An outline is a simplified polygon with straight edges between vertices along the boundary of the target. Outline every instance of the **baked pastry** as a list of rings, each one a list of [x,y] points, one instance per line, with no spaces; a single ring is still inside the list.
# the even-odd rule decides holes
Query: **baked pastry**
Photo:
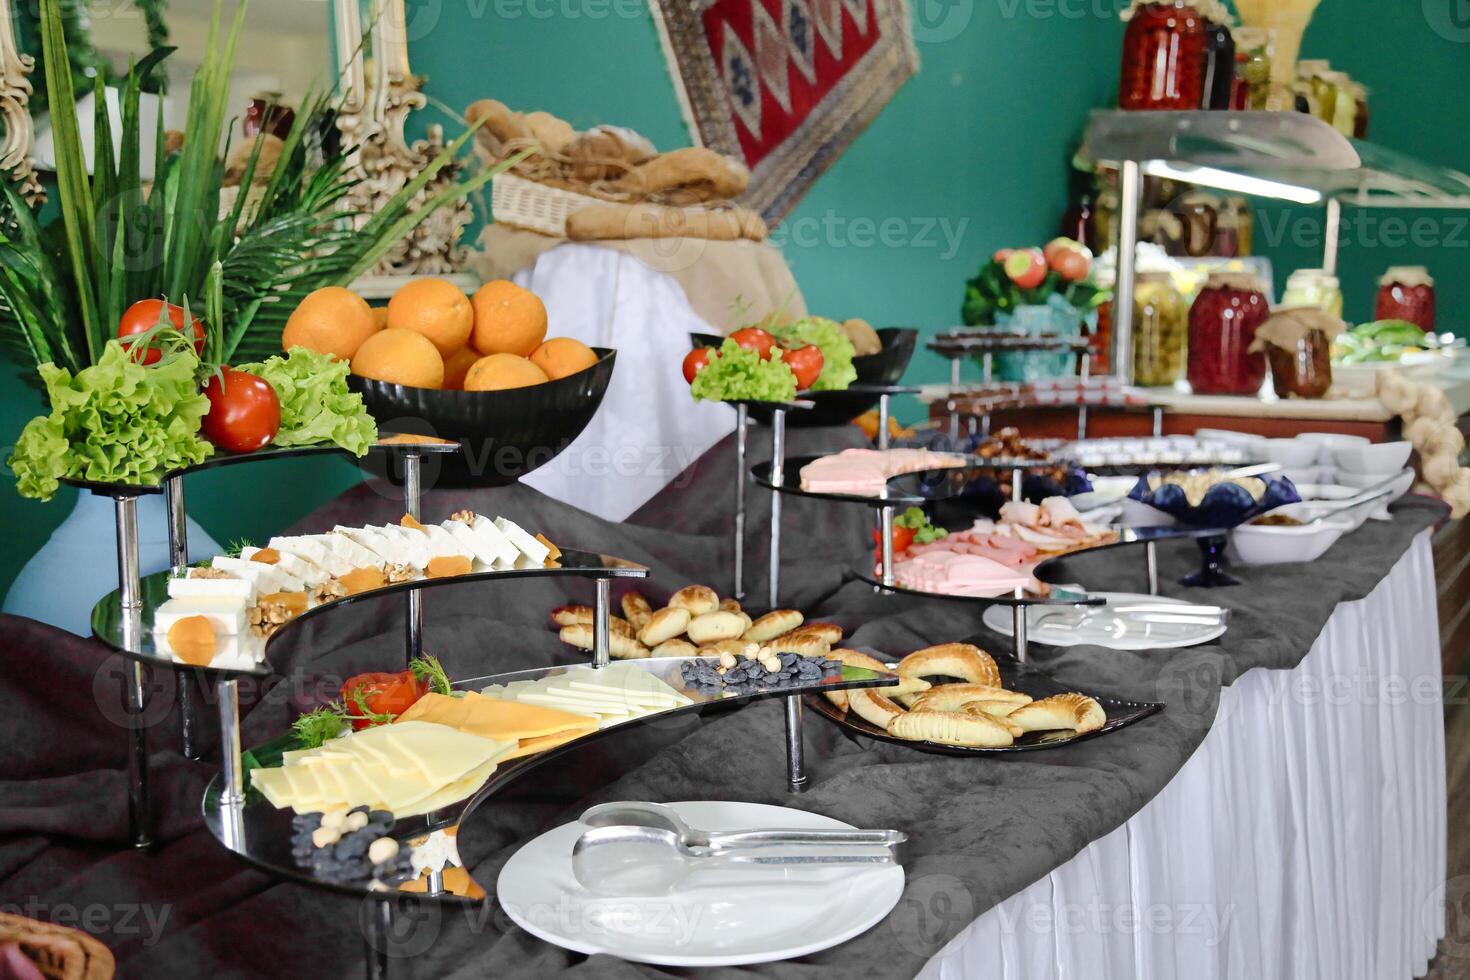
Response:
[[[1013,744],[1014,738],[1009,729],[1000,722],[981,714],[967,714],[958,712],[910,711],[893,716],[887,726],[888,733],[900,738],[929,741],[964,746],[992,748],[1004,747]]]
[[[890,672],[891,668],[870,655],[857,651],[840,648],[829,651],[828,658],[837,660],[847,666],[864,668],[884,672]],[[878,689],[887,697],[891,699],[904,695],[915,694],[928,691],[931,686],[928,681],[915,677],[901,677],[897,685]]]
[[[930,647],[911,653],[897,664],[897,672],[902,675],[926,677],[943,676],[960,678],[971,683],[1000,688],[1002,684],[998,669],[990,656],[974,645],[962,643],[950,643]]]
[[[520,113],[512,110],[499,100],[485,99],[472,103],[465,111],[465,119],[472,125],[483,121],[477,136],[486,136],[494,149],[508,142],[530,138],[531,133]]]
[[[854,318],[841,322],[840,327],[854,346],[854,356],[870,356],[881,352],[882,348],[881,338],[868,322],[860,318]]]
[[[1022,702],[1014,701],[986,700],[968,701],[962,706],[962,710],[979,710],[993,717],[1000,718],[1005,718],[1022,706]]]
[[[704,147],[685,147],[666,152],[641,163],[618,181],[617,190],[645,197],[656,195],[673,203],[682,205],[735,199],[747,189],[750,178],[749,170],[737,161]]]
[[[595,610],[591,607],[580,605],[567,605],[557,607],[550,612],[551,622],[558,627],[582,624],[591,626],[595,625]],[[610,629],[614,632],[631,637],[635,636],[635,631],[629,622],[617,616],[610,616]]]
[[[687,658],[697,656],[699,652],[695,645],[682,638],[673,638],[659,644],[652,649],[651,655],[655,657],[672,657]]]
[[[952,711],[972,702],[1007,702],[1017,706],[1028,703],[1032,700],[1030,696],[996,686],[977,684],[947,684],[935,686],[915,698],[911,705],[914,710]]]
[[[686,608],[670,606],[652,614],[648,621],[638,635],[639,641],[650,648],[684,634],[689,626],[692,617],[690,611]]]
[[[523,122],[533,139],[550,155],[561,156],[576,135],[576,131],[570,124],[551,113],[538,110],[523,115]]]
[[[701,585],[691,585],[683,588],[674,593],[667,604],[671,607],[688,609],[692,617],[719,610],[719,597],[711,588]]]
[[[621,596],[621,605],[625,616],[635,631],[641,631],[653,613],[651,605],[646,598],[636,591],[630,591]]]
[[[744,638],[760,643],[766,642],[800,627],[804,620],[803,613],[788,608],[770,612],[756,619],[745,632]]]
[[[1006,716],[1008,711],[997,712],[986,709],[985,705],[1000,705],[1002,702],[971,702],[960,708],[960,713],[966,715],[984,717],[998,722],[1009,731],[1013,739],[1019,737],[1024,734],[1024,729],[1008,720]],[[1013,711],[1016,705],[1004,705]]]
[[[572,174],[579,180],[589,183],[618,178],[636,166],[658,155],[653,144],[640,134],[630,129],[607,125],[601,125],[575,135],[561,151],[570,163]]]
[[[904,709],[874,689],[855,689],[848,692],[848,710],[869,723],[887,732],[891,720],[906,713]]]
[[[1027,731],[1072,730],[1079,734],[1098,730],[1106,723],[1106,713],[1099,703],[1093,698],[1074,692],[1055,695],[1023,706],[1007,716],[1007,720]]]
[[[611,631],[609,652],[611,657],[617,659],[640,659],[650,657],[650,650],[636,639]],[[562,641],[579,649],[589,652],[595,650],[594,627],[586,624],[575,624],[561,628],[559,636]]]
[[[746,630],[745,622],[739,614],[722,611],[717,610],[696,616],[688,622],[687,631],[688,637],[692,642],[701,645],[739,637]]]
[[[844,636],[844,632],[841,627],[831,623],[816,622],[818,623],[807,623],[789,632],[805,636],[814,636],[823,640],[830,645],[841,642]]]
[[[745,208],[736,206],[713,209],[699,206],[681,207],[645,201],[636,203],[606,202],[583,207],[566,216],[565,237],[572,241],[590,241],[682,238],[714,241],[765,240],[769,231],[760,216]]]
[[[719,610],[738,613],[742,613],[743,609],[741,603],[736,599],[732,597],[720,598]]]

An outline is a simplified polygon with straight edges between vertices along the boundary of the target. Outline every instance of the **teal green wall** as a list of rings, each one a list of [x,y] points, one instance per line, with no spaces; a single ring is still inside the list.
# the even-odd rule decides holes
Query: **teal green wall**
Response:
[[[1109,14],[1122,0],[916,0],[921,71],[804,199],[778,236],[811,308],[824,314],[935,329],[955,323],[962,281],[994,248],[1049,239],[1065,205],[1067,162],[1088,108],[1113,102],[1122,25]],[[412,62],[433,102],[457,113],[476,98],[495,97],[516,108],[547,108],[580,127],[608,121],[634,127],[665,148],[689,142],[652,22],[639,0],[409,0]],[[1304,46],[1304,57],[1328,57],[1374,89],[1374,139],[1411,154],[1470,171],[1470,101],[1462,97],[1470,71],[1470,38],[1430,24],[1420,3],[1383,3],[1379,0],[1329,0],[1321,6]],[[280,463],[247,475],[228,471],[191,478],[191,511],[218,540],[266,535],[356,480],[346,462]],[[1453,217],[1427,213],[1437,249],[1346,243],[1341,258],[1351,317],[1368,316],[1375,275],[1392,263],[1428,263],[1440,280],[1443,311],[1470,309],[1470,236]],[[0,479],[0,592],[69,508],[66,498],[44,505],[17,500],[8,479]],[[1319,249],[1291,245],[1290,236],[1320,220],[1319,211],[1264,209],[1258,229],[1289,217],[1287,241],[1269,250],[1282,277],[1294,267],[1320,263]],[[8,376],[0,379],[0,443],[8,443],[42,403]],[[940,360],[920,352],[908,380],[934,380],[942,376]],[[883,227],[907,244],[885,248],[872,232]]]

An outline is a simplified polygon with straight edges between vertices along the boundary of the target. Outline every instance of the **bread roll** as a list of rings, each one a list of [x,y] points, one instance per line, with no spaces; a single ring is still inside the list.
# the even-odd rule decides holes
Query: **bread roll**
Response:
[[[682,204],[730,200],[742,194],[749,185],[750,173],[744,165],[704,147],[685,147],[661,154],[640,164],[618,181],[618,190],[645,197],[660,195]]]
[[[721,640],[738,638],[745,630],[745,623],[739,614],[716,610],[695,617],[689,621],[687,631],[690,641],[700,645],[711,643]]]
[[[558,627],[580,624],[595,626],[595,612],[593,608],[583,605],[567,605],[557,607],[551,611],[550,618],[553,624]],[[636,632],[628,621],[616,616],[609,616],[611,631],[631,638],[635,636]]]
[[[763,643],[782,635],[800,626],[804,619],[803,614],[795,610],[783,609],[770,612],[756,619],[747,630],[743,637],[758,643]]]
[[[656,156],[657,152],[652,143],[633,130],[603,125],[575,135],[561,152],[570,161],[573,176],[588,183],[619,178],[636,166]]]
[[[685,633],[691,621],[689,609],[671,606],[653,613],[638,635],[638,639],[646,646],[654,647]]]
[[[671,596],[668,606],[687,609],[693,617],[718,610],[719,606],[719,597],[711,588],[701,585],[692,585],[681,589]]]
[[[621,603],[624,614],[628,621],[635,631],[641,631],[653,614],[653,610],[648,600],[637,591],[630,591],[621,596]]]
[[[784,653],[795,653],[801,656],[813,658],[826,657],[830,652],[830,644],[817,635],[802,635],[797,633],[783,635],[761,646],[762,657]]]
[[[649,649],[633,637],[611,632],[609,654],[613,659],[641,659],[650,656]],[[575,624],[561,628],[559,636],[563,642],[582,650],[591,652],[595,650],[594,628],[586,624]]]
[[[570,124],[551,113],[543,111],[534,111],[523,116],[523,122],[531,137],[549,154],[560,156],[577,133]]]
[[[738,613],[742,613],[743,609],[740,602],[736,599],[732,597],[726,597],[720,599],[718,608],[723,611]]]
[[[807,623],[789,632],[793,634],[816,637],[825,641],[831,646],[841,642],[844,636],[843,628],[831,623],[817,622],[815,623]]]
[[[655,657],[671,657],[688,658],[698,655],[698,651],[694,644],[682,638],[673,638],[665,641],[652,649],[651,654]]]

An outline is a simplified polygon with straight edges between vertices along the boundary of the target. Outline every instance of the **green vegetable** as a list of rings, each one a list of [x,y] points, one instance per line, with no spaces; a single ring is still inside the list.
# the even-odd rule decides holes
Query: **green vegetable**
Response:
[[[255,375],[269,382],[275,390],[281,403],[281,424],[273,444],[279,447],[314,445],[331,442],[359,456],[364,455],[377,438],[376,425],[364,408],[361,396],[348,390],[346,381],[350,365],[345,361],[296,346],[286,355],[271,356],[265,362],[240,365],[238,369]]]
[[[858,378],[852,363],[855,351],[851,341],[837,322],[821,317],[808,317],[774,328],[772,332],[782,346],[793,350],[809,343],[817,346],[823,355],[824,365],[821,374],[811,387],[812,391],[844,390]]]
[[[944,528],[933,525],[922,509],[918,507],[911,507],[903,513],[894,518],[894,525],[915,530],[914,542],[920,544],[927,544],[947,537],[949,532]]]
[[[44,500],[52,498],[62,477],[131,484],[155,484],[169,471],[200,462],[212,454],[212,447],[198,435],[202,418],[209,412],[209,400],[199,393],[194,375],[200,362],[189,348],[173,350],[152,366],[135,363],[117,340],[108,342],[97,364],[73,373],[48,362],[38,368],[49,395],[51,413],[31,420],[21,434],[9,461],[21,495]]]
[[[415,678],[425,683],[431,692],[447,696],[457,696],[446,672],[437,658],[429,655],[425,655],[410,661],[409,668]]]
[[[348,725],[343,709],[335,702],[299,716],[292,725],[292,730],[297,740],[303,748],[315,748],[339,736],[347,729]]]
[[[791,401],[796,395],[796,378],[789,366],[777,359],[763,360],[756,351],[743,348],[728,338],[719,351],[711,354],[708,364],[696,373],[690,390],[696,399],[717,401],[740,400],[783,402]]]

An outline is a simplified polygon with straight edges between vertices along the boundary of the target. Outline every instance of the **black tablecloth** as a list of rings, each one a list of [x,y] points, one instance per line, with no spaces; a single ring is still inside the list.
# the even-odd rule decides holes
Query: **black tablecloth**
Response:
[[[1161,547],[1163,591],[1233,607],[1231,630],[1217,643],[1178,651],[1121,652],[1095,648],[1033,648],[1034,660],[1069,686],[1129,699],[1165,701],[1167,710],[1125,730],[1056,750],[977,759],[941,756],[854,738],[808,712],[806,747],[811,789],[796,798],[786,793],[780,702],[767,702],[620,733],[570,753],[476,810],[460,831],[461,850],[475,878],[492,891],[501,866],[520,843],[601,799],[742,799],[810,809],[861,825],[909,831],[905,899],[875,930],[833,949],[794,961],[707,973],[786,977],[908,977],[971,920],[1123,823],[1167,783],[1199,744],[1214,718],[1219,688],[1253,667],[1289,669],[1302,659],[1337,604],[1370,593],[1419,533],[1444,516],[1439,504],[1407,497],[1390,523],[1369,522],[1312,565],[1242,569],[1246,585],[1202,594],[1172,584],[1198,562],[1192,542]],[[0,681],[0,908],[76,924],[83,921],[114,949],[126,976],[360,976],[363,902],[273,880],[232,860],[199,825],[199,798],[214,768],[179,756],[174,677],[159,672],[150,715],[159,844],[144,853],[127,849],[120,661],[94,644],[16,617],[0,617],[0,649],[8,667]],[[656,601],[691,581],[730,590],[733,451],[727,440],[624,524],[604,522],[523,488],[429,491],[423,513],[436,521],[463,507],[509,517],[564,544],[647,563],[655,575],[642,589]],[[871,510],[786,498],[781,602],[846,626],[855,642],[898,656],[930,643],[969,638],[1003,651],[1009,641],[984,632],[977,607],[948,601],[879,596],[844,573],[868,554]],[[427,594],[427,645],[458,678],[576,659],[545,625],[547,609],[566,600],[591,601],[589,583],[542,580],[441,589]],[[334,694],[342,676],[403,661],[400,596],[316,619],[279,644],[272,657],[283,678],[244,692],[246,745],[278,734],[298,709]],[[568,953],[521,932],[492,901],[479,911],[431,908],[405,926],[402,946],[418,976],[662,976],[678,972]],[[298,523],[298,531],[395,520],[403,509],[395,489],[364,483]],[[1067,578],[1109,590],[1144,589],[1142,554],[1124,547],[1068,560]],[[753,488],[747,559],[747,608],[764,608],[768,496]],[[819,452],[857,442],[851,429],[792,431],[788,453]],[[760,433],[752,438],[752,463],[767,455]],[[205,745],[218,742],[212,715],[205,715]]]

